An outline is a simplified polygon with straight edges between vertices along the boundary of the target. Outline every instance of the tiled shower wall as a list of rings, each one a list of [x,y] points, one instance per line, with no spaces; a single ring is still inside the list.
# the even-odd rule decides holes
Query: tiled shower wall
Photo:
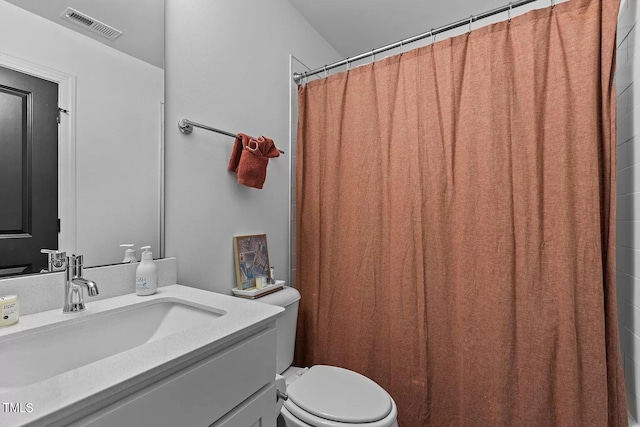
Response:
[[[622,352],[629,411],[634,418],[638,419],[640,387],[640,67],[639,30],[640,11],[637,0],[622,1],[619,19],[616,81],[617,97],[617,266],[617,281],[620,342]]]

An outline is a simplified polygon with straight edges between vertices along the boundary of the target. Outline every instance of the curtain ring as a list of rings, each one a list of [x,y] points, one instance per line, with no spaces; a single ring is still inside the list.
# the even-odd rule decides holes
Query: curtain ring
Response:
[[[371,54],[371,59],[372,57],[371,63],[373,64],[375,61],[375,49],[372,49]]]
[[[401,40],[400,43],[400,54],[402,57],[403,53],[403,40]]]
[[[509,25],[511,23],[512,13],[512,1],[509,2],[508,17],[508,21]]]
[[[350,70],[350,66],[349,57],[347,57],[346,60],[346,68],[348,72]]]
[[[553,9],[555,6],[555,0],[551,0],[551,8]]]
[[[431,32],[431,43],[434,44],[436,39],[436,35],[434,33],[435,30],[432,27]]]
[[[468,33],[469,35],[472,31],[472,27],[471,26],[473,19],[473,15],[471,15],[469,21],[469,29]]]
[[[323,77],[327,78],[328,76],[327,67],[325,64],[324,68],[324,72],[325,76]]]

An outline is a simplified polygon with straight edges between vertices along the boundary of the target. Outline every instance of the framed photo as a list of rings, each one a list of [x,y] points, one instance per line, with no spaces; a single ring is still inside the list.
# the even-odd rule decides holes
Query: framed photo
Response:
[[[269,277],[269,271],[270,267],[268,254],[267,239],[266,234],[260,234],[262,235],[234,236],[234,250],[236,273],[237,289],[244,290],[251,288],[255,286],[255,279],[261,277]]]

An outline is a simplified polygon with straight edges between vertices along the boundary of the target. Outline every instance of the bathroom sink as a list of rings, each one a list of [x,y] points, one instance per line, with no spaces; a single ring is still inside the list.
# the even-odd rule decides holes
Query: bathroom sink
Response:
[[[85,313],[82,317],[60,322],[52,327],[37,328],[26,333],[0,339],[0,366],[9,367],[0,378],[0,388],[13,388],[27,386],[143,345],[179,333],[196,326],[202,326],[224,315],[224,310],[220,313],[196,307],[185,303],[168,300],[156,300],[149,304],[143,303],[120,309],[111,310],[93,314]]]

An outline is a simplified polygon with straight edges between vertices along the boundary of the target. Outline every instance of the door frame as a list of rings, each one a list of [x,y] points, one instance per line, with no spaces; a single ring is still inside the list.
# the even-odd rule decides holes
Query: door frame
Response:
[[[76,236],[76,134],[75,120],[76,102],[76,76],[65,73],[48,67],[5,54],[0,52],[0,66],[50,81],[58,84],[58,106],[69,113],[60,113],[60,123],[58,127],[58,216],[61,220],[61,228],[58,237],[58,249],[72,254],[76,252],[77,241]]]

